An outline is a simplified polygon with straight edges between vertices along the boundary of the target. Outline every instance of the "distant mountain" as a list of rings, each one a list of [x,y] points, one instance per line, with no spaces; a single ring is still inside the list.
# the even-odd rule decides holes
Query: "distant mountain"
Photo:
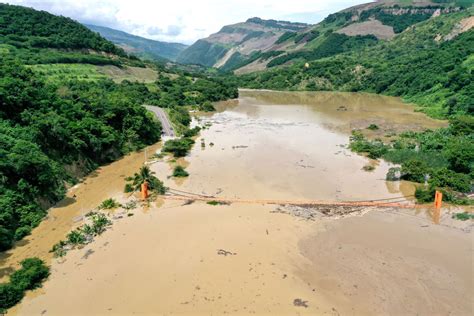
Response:
[[[168,59],[174,61],[175,61],[179,53],[188,47],[188,45],[177,43],[171,43],[152,40],[110,28],[100,26],[85,24],[90,30],[96,32],[125,50],[126,52],[131,53],[145,59],[158,60]]]
[[[190,64],[198,64],[227,71],[234,71],[238,74],[259,71],[278,66],[284,66],[302,60],[315,60],[372,46],[379,42],[390,41],[403,32],[416,24],[441,15],[449,14],[461,11],[472,4],[472,0],[380,0],[352,7],[330,15],[318,24],[312,25],[254,18],[250,19],[245,22],[223,27],[219,32],[196,42],[178,55],[178,62]]]
[[[204,39],[199,40],[179,54],[177,61],[181,63],[190,64],[197,64],[210,67],[224,68],[229,68],[250,58],[251,55],[257,52],[265,51],[275,43],[284,33],[288,32],[292,33],[306,29],[309,25],[302,23],[295,23],[283,21],[271,20],[265,20],[258,18],[250,18],[246,22],[225,26],[218,32]]]

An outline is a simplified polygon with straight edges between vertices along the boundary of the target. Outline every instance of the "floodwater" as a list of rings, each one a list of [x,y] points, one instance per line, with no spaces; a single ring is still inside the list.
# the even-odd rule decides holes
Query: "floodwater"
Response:
[[[124,188],[124,178],[133,175],[145,161],[145,151],[150,152],[155,152],[159,147],[159,145],[153,145],[142,151],[130,154],[115,162],[101,167],[88,176],[81,182],[73,187],[68,191],[65,199],[49,210],[47,217],[41,223],[38,227],[33,230],[32,234],[19,241],[13,249],[0,254],[0,279],[4,279],[12,270],[17,268],[19,262],[28,257],[38,257],[48,261],[53,257],[49,251],[55,243],[63,239],[73,226],[80,223],[83,215],[92,209],[96,208],[102,201],[110,197],[116,196],[122,192]]]
[[[24,315],[122,315],[126,314],[247,315],[351,314],[360,315],[401,314],[442,315],[447,314],[472,315],[472,224],[454,222],[446,211],[441,217],[439,226],[425,212],[406,210],[380,210],[342,218],[320,218],[314,221],[276,212],[279,206],[247,203],[213,206],[200,202],[189,203],[167,200],[134,211],[134,216],[115,220],[111,229],[82,249],[70,251],[63,260],[52,259],[52,274],[41,289],[31,292],[9,313]],[[446,124],[425,117],[397,99],[363,94],[335,93],[297,93],[242,90],[238,100],[219,103],[217,113],[199,116],[200,124],[210,126],[201,132],[190,155],[175,162],[160,161],[151,165],[157,176],[173,189],[225,198],[302,200],[362,200],[393,197],[410,200],[414,185],[407,182],[388,183],[383,180],[390,165],[385,162],[372,162],[345,149],[352,128],[365,128],[373,122],[381,127],[369,137],[380,137],[407,129],[434,128]],[[111,195],[123,200],[123,177],[135,172],[143,161],[143,152],[128,160],[110,165],[110,176],[101,173],[82,184],[83,195],[77,194],[73,216],[67,215],[60,232],[55,232],[47,222],[34,231],[27,246],[43,259],[54,242],[47,234],[63,235],[74,225],[70,219],[80,214],[78,206],[93,207]],[[187,166],[190,177],[177,181],[169,177],[175,163]],[[18,260],[28,252],[21,246],[10,252],[9,261],[15,255]],[[361,170],[367,163],[376,166],[373,172]],[[52,214],[59,218],[64,215],[55,209]]]
[[[366,129],[372,122],[380,127],[377,133],[381,136],[406,130],[442,127],[443,122],[430,119],[420,113],[414,113],[412,106],[402,103],[398,99],[374,95],[350,93],[303,93],[242,90],[238,101],[222,102],[218,107],[218,113],[208,117],[200,117],[201,125],[211,124],[210,128],[202,131],[189,159],[189,179],[178,186],[180,190],[231,198],[264,199],[274,199],[357,200],[378,199],[396,197],[408,197],[414,193],[414,186],[408,182],[390,183],[385,181],[385,176],[391,164],[381,161],[375,162],[351,152],[346,148],[352,130],[356,128]],[[375,165],[375,170],[369,173],[361,169],[366,165]],[[162,165],[158,172],[167,174],[166,166]],[[379,136],[374,133],[367,133],[374,138]],[[200,146],[203,138],[205,147]]]

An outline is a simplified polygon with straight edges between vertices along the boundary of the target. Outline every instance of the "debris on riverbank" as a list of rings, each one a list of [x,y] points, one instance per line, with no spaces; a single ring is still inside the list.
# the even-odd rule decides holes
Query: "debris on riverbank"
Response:
[[[280,205],[273,211],[270,213],[278,213],[285,214],[300,218],[306,220],[314,221],[314,220],[323,218],[327,217],[336,218],[342,218],[349,215],[356,215],[360,216],[370,211],[375,209],[375,207],[362,206],[342,205],[321,205],[317,206],[313,205]]]

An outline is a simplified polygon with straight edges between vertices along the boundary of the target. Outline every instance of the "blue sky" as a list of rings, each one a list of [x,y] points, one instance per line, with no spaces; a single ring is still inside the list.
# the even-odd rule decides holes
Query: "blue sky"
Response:
[[[165,1],[135,0],[5,0],[0,2],[22,5],[69,17],[84,23],[106,26],[151,39],[190,44],[219,30],[222,26],[243,21],[251,17],[259,17],[310,23],[317,23],[329,14],[354,5],[370,2],[370,0],[240,0],[171,0]]]

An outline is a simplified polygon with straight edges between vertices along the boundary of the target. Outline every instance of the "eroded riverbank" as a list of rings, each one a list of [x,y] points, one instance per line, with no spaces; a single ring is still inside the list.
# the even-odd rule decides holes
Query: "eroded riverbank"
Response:
[[[120,219],[93,243],[69,252],[63,261],[53,260],[51,276],[42,289],[30,293],[11,313],[56,315],[179,314],[198,315],[225,314],[329,314],[426,314],[472,314],[471,300],[460,298],[461,293],[472,298],[472,223],[457,223],[444,211],[438,226],[434,224],[430,210],[394,210],[362,209],[343,219],[321,216],[307,219],[281,206],[238,203],[213,206],[202,202],[158,201],[146,208],[134,210],[134,216]],[[394,98],[355,94],[242,91],[239,100],[219,104],[217,113],[200,117],[201,124],[210,126],[202,131],[190,155],[177,163],[188,167],[189,178],[177,180],[168,177],[174,163],[162,161],[150,165],[166,185],[183,191],[232,198],[297,200],[301,199],[354,200],[389,198],[412,199],[413,184],[408,182],[385,182],[385,173],[390,165],[382,161],[377,164],[346,149],[349,134],[355,123],[362,128],[376,121],[384,134],[396,126],[398,132],[415,126],[433,128],[445,124],[427,118]],[[117,166],[115,177],[123,189],[123,176],[138,171],[138,166]],[[370,162],[377,167],[372,173],[361,169]],[[104,192],[111,195],[89,202],[92,208],[114,193]]]
[[[65,199],[49,210],[47,217],[42,221],[38,227],[33,230],[31,235],[27,236],[15,245],[12,249],[0,254],[0,278],[3,278],[12,271],[18,267],[18,263],[28,257],[38,257],[49,262],[52,258],[52,254],[49,252],[54,244],[63,239],[68,232],[82,221],[82,216],[92,209],[96,208],[103,200],[113,196],[121,196],[123,191],[124,183],[124,178],[131,175],[138,170],[145,160],[144,149],[143,151],[132,153],[111,164],[100,167],[68,191]],[[155,152],[161,145],[157,144],[147,148],[147,152]]]

